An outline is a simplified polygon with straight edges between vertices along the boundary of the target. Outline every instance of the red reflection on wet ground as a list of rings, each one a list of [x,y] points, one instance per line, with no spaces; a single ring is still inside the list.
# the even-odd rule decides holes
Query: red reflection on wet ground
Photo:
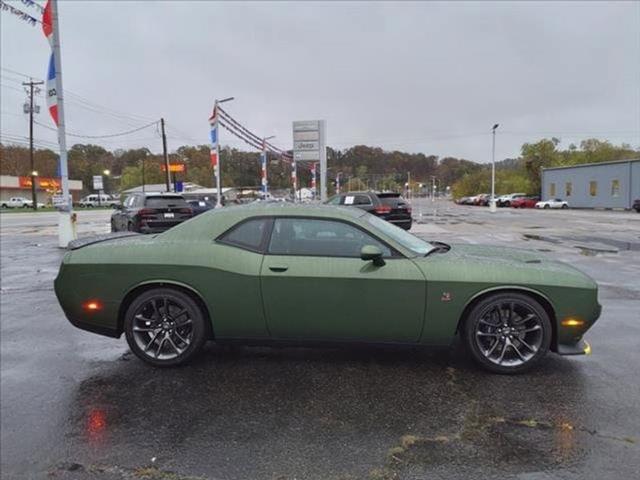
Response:
[[[103,438],[107,425],[106,415],[105,411],[99,408],[92,408],[89,412],[87,420],[86,431],[89,437],[93,441],[99,441]]]

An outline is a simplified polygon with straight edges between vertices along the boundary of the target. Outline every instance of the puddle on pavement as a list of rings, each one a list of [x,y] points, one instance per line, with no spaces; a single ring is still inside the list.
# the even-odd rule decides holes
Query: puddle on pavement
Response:
[[[557,239],[549,237],[547,237],[535,234],[524,234],[523,237],[526,240],[535,240],[548,242],[550,243],[557,244],[561,243],[561,241]]]
[[[595,256],[599,254],[610,253],[618,254],[618,250],[613,250],[603,249],[588,247],[577,245],[573,246],[581,251],[579,253],[585,256]]]
[[[569,240],[584,242],[593,242],[615,247],[616,250],[615,253],[619,251],[640,251],[640,242],[633,242],[602,237],[567,237],[568,241]],[[607,252],[611,252],[613,250],[602,250]]]

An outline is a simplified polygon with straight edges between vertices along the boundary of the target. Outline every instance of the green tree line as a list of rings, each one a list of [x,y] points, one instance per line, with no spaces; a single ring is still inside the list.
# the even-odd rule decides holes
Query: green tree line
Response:
[[[523,192],[534,195],[540,194],[541,182],[541,169],[560,166],[568,166],[587,163],[596,163],[640,157],[640,151],[626,144],[614,145],[609,142],[596,139],[590,139],[582,141],[579,146],[571,144],[565,149],[559,149],[560,140],[555,138],[541,140],[535,143],[525,143],[521,149],[521,154],[519,158],[496,162],[496,194],[503,194],[517,192]],[[485,164],[476,171],[462,175],[452,186],[452,193],[455,198],[474,195],[481,193],[491,193],[491,166]]]
[[[419,183],[430,184],[432,177],[436,177],[438,189],[443,190],[449,185],[455,197],[477,194],[490,191],[490,166],[463,159],[387,150],[363,145],[357,145],[343,150],[328,148],[329,192],[334,191],[336,178],[340,172],[342,188],[402,190],[410,175],[412,189],[417,192]],[[523,144],[519,158],[497,162],[497,192],[504,193],[519,191],[538,194],[540,187],[540,169],[546,167],[606,161],[639,157],[640,152],[624,144],[617,146],[605,141],[594,139],[584,140],[579,146],[571,145],[565,150],[559,149],[559,139],[553,138]],[[107,150],[101,146],[89,144],[75,144],[68,151],[70,178],[83,181],[84,193],[91,193],[92,176],[101,174],[108,169],[111,175],[106,179],[106,191],[116,193],[142,184],[143,173],[145,184],[164,183],[165,175],[161,168],[163,157],[144,148]],[[259,153],[225,147],[221,149],[222,181],[224,186],[255,187],[259,185],[260,173]],[[180,147],[169,155],[169,162],[186,164],[186,172],[177,174],[177,179],[209,187],[215,185],[207,145]],[[0,144],[0,175],[28,176],[30,172],[29,150],[22,146]],[[290,164],[270,154],[268,165],[269,186],[274,189],[291,187]],[[56,177],[58,156],[50,149],[36,149],[34,156],[35,168],[42,177]],[[308,167],[298,169],[299,186],[309,186],[311,174]]]

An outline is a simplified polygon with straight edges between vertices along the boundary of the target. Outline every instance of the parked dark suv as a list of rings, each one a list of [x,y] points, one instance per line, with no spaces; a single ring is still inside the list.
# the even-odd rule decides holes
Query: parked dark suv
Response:
[[[640,199],[636,199],[633,204],[632,207],[632,208],[636,210],[636,212],[640,213]]]
[[[160,233],[192,217],[193,213],[189,205],[181,195],[165,193],[135,193],[126,198],[122,205],[118,207],[111,217],[111,228],[112,232],[123,231],[133,231],[143,233]]]
[[[349,206],[357,207],[392,223],[406,230],[410,229],[412,225],[411,208],[410,204],[398,193],[351,192],[339,194],[333,197],[326,202],[327,204]]]

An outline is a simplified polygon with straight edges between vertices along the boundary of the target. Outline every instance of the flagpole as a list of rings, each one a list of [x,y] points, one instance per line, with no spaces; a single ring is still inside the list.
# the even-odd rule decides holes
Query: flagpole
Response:
[[[221,201],[222,197],[222,193],[220,173],[220,161],[219,138],[219,126],[217,110],[218,106],[218,100],[215,100],[214,107],[215,120],[216,140],[215,151],[216,149],[216,157],[215,176],[217,195],[216,204],[216,208],[222,208],[222,203]]]
[[[58,235],[59,243],[59,247],[66,248],[69,242],[76,238],[75,225],[72,220],[73,208],[73,204],[70,198],[68,171],[64,107],[64,100],[61,63],[61,50],[59,28],[58,5],[57,0],[50,0],[52,12],[52,48],[54,57],[55,71],[55,85],[57,100],[58,130],[57,128],[58,137],[60,164],[60,171],[63,200],[59,208]]]

